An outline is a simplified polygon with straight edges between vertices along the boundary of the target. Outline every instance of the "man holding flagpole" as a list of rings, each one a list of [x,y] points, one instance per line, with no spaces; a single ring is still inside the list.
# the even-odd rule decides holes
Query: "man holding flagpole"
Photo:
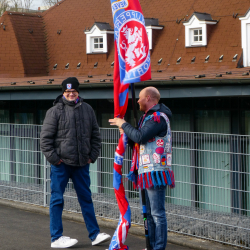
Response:
[[[130,84],[151,79],[151,71],[150,58],[149,43],[145,26],[145,22],[139,0],[111,0],[111,6],[114,23],[115,56],[114,75],[114,117],[124,118],[127,109],[129,85]],[[125,191],[122,180],[122,164],[127,142],[127,137],[124,133],[120,139],[115,154],[113,176],[113,185],[120,212],[120,219],[116,230],[109,246],[109,250],[127,250],[129,247],[124,244],[131,224],[131,213],[128,201],[125,195]]]
[[[143,211],[146,241],[147,250],[161,250],[165,249],[167,238],[167,225],[164,206],[165,202],[165,188],[167,184],[174,188],[174,177],[170,167],[171,163],[171,133],[169,120],[168,116],[171,116],[171,111],[163,104],[158,104],[160,97],[159,91],[152,87],[141,90],[139,102],[141,109],[145,114],[140,122],[140,129],[137,130],[123,120],[127,109],[129,84],[132,88],[132,96],[134,96],[134,83],[149,80],[151,79],[151,66],[148,36],[146,31],[145,22],[139,0],[111,0],[111,6],[114,23],[115,53],[114,78],[114,115],[115,119],[110,120],[111,124],[121,127],[126,131],[121,136],[116,150],[114,159],[113,184],[116,197],[120,212],[120,219],[116,230],[109,246],[109,250],[128,250],[128,246],[124,245],[131,222],[131,213],[128,201],[125,195],[125,190],[122,181],[122,164],[127,142],[127,136],[135,142],[133,153],[133,161],[130,179],[134,182],[134,186],[142,188]],[[153,243],[149,243],[147,224],[147,217],[145,201],[144,197],[145,189],[147,189],[147,197],[148,213],[151,217],[150,239]],[[145,137],[141,135],[145,132]],[[151,139],[153,143],[148,142]],[[142,143],[140,147],[138,143]]]
[[[139,130],[133,127],[123,119],[119,118],[110,119],[109,121],[111,125],[115,125],[119,127],[121,132],[124,132],[135,144],[133,151],[133,158],[132,167],[128,178],[133,181],[135,187],[138,188],[145,189],[146,202],[148,226],[149,240],[151,249],[146,250],[165,250],[167,242],[167,223],[165,211],[165,196],[166,186],[174,187],[174,177],[172,169],[171,171],[172,144],[170,124],[169,119],[172,115],[170,109],[163,104],[159,104],[160,94],[156,88],[152,87],[147,87],[140,92],[138,102],[140,109],[144,113],[139,122]]]

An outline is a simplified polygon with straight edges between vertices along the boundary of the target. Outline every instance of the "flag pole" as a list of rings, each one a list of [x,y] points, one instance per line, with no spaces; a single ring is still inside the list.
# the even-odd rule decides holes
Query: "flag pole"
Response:
[[[146,245],[146,249],[144,250],[151,250],[150,245],[149,237],[148,232],[148,228],[147,213],[146,204],[145,193],[145,189],[141,189],[141,191],[142,207],[143,211],[144,227],[145,231]],[[135,91],[135,87],[134,83],[129,84],[131,85],[132,103],[134,118],[135,127],[138,128],[138,122],[137,113],[136,104]]]

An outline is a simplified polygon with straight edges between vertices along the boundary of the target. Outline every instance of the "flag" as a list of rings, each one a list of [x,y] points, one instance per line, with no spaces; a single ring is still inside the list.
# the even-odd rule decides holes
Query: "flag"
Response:
[[[145,22],[139,0],[111,0],[111,6],[114,24],[115,61],[114,68],[114,117],[124,118],[127,109],[129,89],[129,84],[144,81],[151,79],[151,74],[150,55],[148,38],[145,26]],[[120,138],[115,154],[113,177],[113,185],[120,213],[120,219],[116,230],[109,246],[109,250],[127,250],[130,248],[124,244],[131,224],[131,213],[129,204],[125,194],[125,192],[122,180],[122,167],[123,159],[127,143],[127,137],[124,133]]]
[[[145,22],[141,7],[138,0],[121,0],[119,1],[111,0],[111,6],[114,24],[115,54],[114,79],[114,95],[115,113],[115,117],[122,117],[125,115],[127,107],[129,83],[135,83],[151,79],[151,71],[150,56],[149,43],[145,25]]]

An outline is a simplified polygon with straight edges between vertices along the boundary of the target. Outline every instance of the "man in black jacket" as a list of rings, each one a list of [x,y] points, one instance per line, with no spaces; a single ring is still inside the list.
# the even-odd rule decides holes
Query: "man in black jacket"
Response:
[[[139,129],[133,127],[123,119],[119,118],[110,119],[109,121],[111,125],[115,125],[119,127],[121,133],[125,132],[125,133],[131,141],[140,145],[140,150],[134,154],[135,156],[139,155],[139,159],[133,160],[132,169],[135,164],[140,178],[136,177],[137,181],[134,182],[135,179],[128,176],[129,179],[133,181],[136,187],[145,188],[146,204],[147,209],[148,229],[151,250],[165,250],[167,242],[167,223],[165,211],[165,193],[167,185],[173,185],[174,181],[174,177],[168,180],[165,177],[172,175],[171,164],[172,151],[171,140],[171,134],[169,118],[172,116],[170,109],[163,104],[159,104],[160,94],[156,88],[152,87],[147,87],[140,92],[138,102],[140,109],[144,114],[141,118],[139,124]],[[133,150],[137,150],[135,146]]]
[[[78,241],[62,235],[63,231],[62,220],[62,214],[64,202],[63,195],[70,177],[72,179],[79,201],[86,226],[93,246],[109,240],[111,236],[104,233],[101,233],[95,216],[94,208],[91,196],[89,168],[89,164],[95,162],[99,154],[101,146],[101,141],[99,129],[93,109],[79,97],[79,83],[76,77],[70,77],[62,82],[62,88],[63,94],[57,97],[52,108],[47,111],[40,137],[41,149],[46,158],[51,164],[51,189],[50,212],[50,221],[51,243],[51,248],[66,248],[75,245]]]

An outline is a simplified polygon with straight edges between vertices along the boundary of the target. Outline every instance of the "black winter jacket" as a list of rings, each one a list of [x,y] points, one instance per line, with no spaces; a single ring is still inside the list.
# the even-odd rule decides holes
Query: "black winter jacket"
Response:
[[[161,119],[160,123],[156,122],[152,120],[146,122],[144,126],[139,130],[135,128],[131,125],[129,123],[125,123],[122,125],[122,129],[123,129],[128,138],[134,142],[141,144],[144,144],[156,136],[160,136],[162,137],[166,135],[167,131],[167,125],[163,117],[159,118]],[[153,113],[157,111],[165,113],[168,117],[168,118],[172,118],[172,113],[170,109],[166,106],[163,104],[157,104],[151,109],[147,112],[146,117],[153,114]]]
[[[54,101],[54,106],[47,111],[40,136],[40,143],[41,149],[46,158],[51,164],[56,165],[61,160],[65,163],[72,166],[85,166],[90,158],[93,162],[96,160],[99,154],[101,146],[101,139],[98,126],[94,112],[91,106],[84,102],[82,98],[79,97],[79,101],[75,106],[71,106],[64,103],[61,95]]]

